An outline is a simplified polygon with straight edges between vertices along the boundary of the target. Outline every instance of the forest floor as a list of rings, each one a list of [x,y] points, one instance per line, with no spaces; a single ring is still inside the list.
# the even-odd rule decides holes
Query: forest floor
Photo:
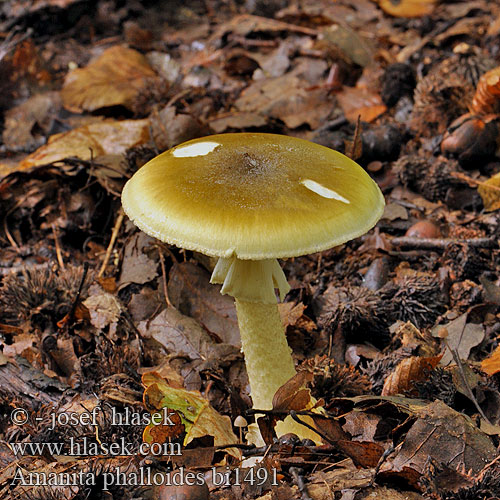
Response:
[[[470,500],[500,498],[500,157],[500,4],[486,1],[380,0],[210,0],[139,2],[132,0],[6,0],[0,3],[0,104],[2,139],[0,152],[0,499],[60,500],[199,499],[323,500],[400,499]],[[279,307],[301,382],[286,386],[280,414],[289,414],[305,385],[323,408],[321,414],[309,412],[322,436],[321,444],[289,435],[274,440],[271,415],[261,421],[269,443],[260,449],[247,445],[234,423],[239,415],[252,422],[250,395],[233,300],[209,282],[213,262],[207,257],[160,242],[138,230],[124,215],[119,197],[124,184],[148,159],[186,140],[224,132],[271,132],[304,138],[348,154],[365,168],[383,191],[387,207],[377,226],[364,236],[324,252],[282,262],[292,289]],[[169,425],[150,426],[149,415],[167,407]],[[253,467],[247,459],[262,459]]]

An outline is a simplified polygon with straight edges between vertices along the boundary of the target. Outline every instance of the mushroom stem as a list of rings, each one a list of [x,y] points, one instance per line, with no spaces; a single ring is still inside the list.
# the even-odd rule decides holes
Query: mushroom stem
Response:
[[[227,293],[235,298],[236,307],[241,340],[254,408],[265,410],[272,409],[274,396],[277,390],[296,374],[295,367],[278,308],[275,289],[279,290],[282,299],[289,289],[286,278],[277,260],[271,259],[256,261],[233,258],[220,258],[212,274],[211,283],[224,284],[220,293]],[[319,435],[288,417],[283,421],[278,422],[275,429],[278,436],[292,432],[302,438],[309,438],[319,442]],[[250,425],[249,440],[255,444],[263,444],[260,433]],[[311,419],[306,418],[307,423],[313,424]]]
[[[271,304],[254,303],[240,300],[235,298],[242,347],[245,357],[245,362],[250,383],[253,406],[259,409],[272,409],[272,402],[275,392],[296,373],[290,347],[288,346],[284,330],[278,310],[277,303]]]

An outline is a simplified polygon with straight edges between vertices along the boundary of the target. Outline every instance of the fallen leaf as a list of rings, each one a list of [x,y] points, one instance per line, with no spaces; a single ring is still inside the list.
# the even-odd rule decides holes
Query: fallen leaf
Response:
[[[61,9],[67,8],[79,0],[37,0],[34,2],[4,2],[2,9],[3,15],[7,16],[10,18],[15,18],[25,16],[29,13],[35,12],[39,10],[50,8]]]
[[[218,115],[209,119],[209,123],[214,132],[221,133],[229,129],[235,129],[239,130],[254,127],[258,128],[263,127],[267,124],[268,120],[265,116],[255,112],[231,112],[230,114]]]
[[[145,57],[135,50],[120,46],[114,46],[104,51],[96,60],[91,62],[87,67],[73,70],[66,77],[61,94],[64,106],[72,112],[93,111],[101,108],[113,106],[123,106],[134,111],[134,99],[151,85],[151,79],[157,79],[156,74]]]
[[[10,358],[14,358],[19,355],[23,356],[23,353],[26,354],[27,351],[31,351],[33,347],[34,339],[32,335],[27,333],[22,333],[24,334],[17,335],[13,343],[4,345],[3,348],[3,353]],[[33,361],[33,356],[24,356],[24,357],[30,361]]]
[[[279,303],[278,308],[282,324],[283,324],[284,328],[295,325],[303,315],[306,307],[302,302],[296,304],[292,302],[287,302],[283,303]]]
[[[121,306],[114,294],[104,292],[89,296],[82,304],[89,310],[91,324],[100,331],[109,326],[109,333],[112,339],[116,331],[121,314]]]
[[[425,380],[429,374],[438,364],[442,356],[428,357],[424,357],[412,356],[401,361],[389,375],[385,380],[382,392],[383,396],[412,392],[415,383]]]
[[[344,431],[337,419],[318,414],[311,416],[315,426],[325,437],[327,442],[334,444],[336,448],[343,452],[347,457],[351,458],[356,465],[360,467],[375,467],[379,461],[385,450],[382,444],[372,441],[356,441],[350,438],[349,434]]]
[[[381,99],[380,95],[371,91],[366,88],[350,87],[344,87],[343,90],[337,93],[337,97],[339,104],[343,111],[346,118],[352,123],[356,123],[359,115],[362,121],[369,123],[373,121],[387,110]]]
[[[312,372],[306,371],[300,371],[277,390],[273,398],[273,409],[277,411],[289,411],[291,410],[300,411],[311,408],[311,396],[310,391],[306,386],[314,377]]]
[[[3,354],[4,353],[0,353],[0,366],[4,366],[5,365],[11,361],[11,359]]]
[[[210,274],[200,267],[188,262],[175,264],[170,271],[168,285],[168,292],[170,300],[175,307],[184,314],[197,320],[205,329],[223,342],[239,347],[241,345],[234,301],[229,295],[220,295],[220,285],[209,284]]]
[[[14,151],[29,151],[41,145],[45,142],[45,136],[40,133],[47,134],[49,133],[61,107],[61,100],[58,92],[47,92],[42,94],[38,94],[33,96],[23,103],[8,110],[5,114],[5,121],[3,135],[3,142],[8,149]],[[37,127],[40,130],[37,135],[35,131]]]
[[[99,155],[110,154],[124,154],[127,149],[149,142],[149,119],[127,120],[119,121],[107,120],[80,127],[70,131],[51,136],[47,144],[41,147],[22,161],[19,165],[19,170],[25,170],[33,167],[47,164],[71,157],[77,157],[83,160],[88,160]]]
[[[500,173],[497,173],[489,179],[483,183],[478,186],[477,190],[481,197],[482,198],[485,210],[488,212],[494,211],[500,209]]]
[[[226,344],[217,344],[210,336],[200,325],[197,321],[192,318],[185,316],[173,307],[167,307],[151,321],[143,321],[138,325],[138,329],[145,338],[153,338],[165,348],[167,352],[180,356],[187,356],[190,360],[200,359],[207,360],[212,359],[229,360],[239,356],[238,349],[233,346]]]
[[[433,12],[436,5],[436,0],[373,0],[377,2],[384,12],[395,17],[420,17],[429,15]]]
[[[122,288],[130,283],[143,284],[153,280],[157,275],[158,262],[150,258],[145,252],[145,248],[149,247],[155,240],[141,231],[129,238],[125,246],[120,276],[118,284],[119,288]]]
[[[447,347],[441,360],[440,364],[445,366],[449,364],[453,361],[453,356],[450,349],[454,350],[460,359],[467,360],[472,348],[480,344],[484,338],[484,328],[481,324],[473,323],[467,323],[468,313],[465,313],[445,325],[439,325],[433,328],[431,332],[433,336],[439,338],[444,330],[447,332],[446,339]]]
[[[170,387],[163,379],[153,372],[149,372],[142,377],[143,384],[146,388],[144,395],[144,404],[149,411],[155,411],[167,408],[178,413],[185,428],[186,435],[184,439],[184,445],[189,444],[193,439],[206,436],[213,436],[215,446],[226,445],[239,442],[232,430],[230,417],[220,415],[199,393]],[[154,426],[150,425],[145,428],[143,437],[146,442],[153,442],[151,431]],[[226,452],[238,459],[242,456],[240,450],[233,448],[225,448]]]
[[[151,123],[151,131],[152,137],[157,148],[161,151],[169,149],[176,145],[189,140],[205,136],[210,134],[209,128],[189,114],[179,114],[174,106],[168,106],[159,111],[154,111],[150,117]]]
[[[316,36],[316,30],[304,27],[298,25],[294,25],[270,18],[246,14],[242,14],[234,17],[229,21],[219,26],[214,32],[210,39],[209,43],[217,42],[229,33],[244,37],[252,33],[260,32],[277,33],[283,31],[288,31],[301,33]]]
[[[400,204],[396,203],[387,203],[384,209],[384,212],[381,219],[386,219],[392,221],[398,219],[404,220],[408,220],[408,213],[407,209]]]
[[[462,469],[476,474],[489,462],[496,457],[496,449],[489,437],[475,426],[470,418],[452,409],[440,400],[436,401],[416,410],[417,419],[408,431],[402,443],[381,467],[380,472],[381,479],[403,479],[416,488],[419,480],[427,465],[430,456],[438,463],[444,463],[455,469]]]
[[[358,469],[351,463],[341,462],[336,470],[314,472],[308,479],[307,490],[308,495],[314,500],[323,500],[336,498],[335,492],[341,492],[347,490],[352,490],[356,491],[367,487],[372,483],[374,474],[372,470],[362,469]],[[345,500],[342,496],[341,500]]]
[[[235,102],[235,106],[240,112],[255,113],[282,120],[290,128],[296,128],[304,124],[308,124],[314,130],[326,121],[332,110],[329,104],[330,99],[325,89],[307,90],[311,83],[295,75],[297,70],[276,78],[269,78],[255,82],[245,89]]]

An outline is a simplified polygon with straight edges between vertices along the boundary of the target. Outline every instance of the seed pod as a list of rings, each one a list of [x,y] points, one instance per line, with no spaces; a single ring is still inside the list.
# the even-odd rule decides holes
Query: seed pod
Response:
[[[440,230],[438,226],[432,222],[427,220],[422,220],[412,225],[407,231],[405,235],[410,237],[425,238],[437,238],[441,236]]]
[[[472,101],[471,108],[472,112],[480,115],[500,112],[500,65],[482,75],[479,81]]]
[[[496,115],[492,115],[474,116],[469,114],[465,114],[452,123],[445,134],[441,143],[441,151],[456,157],[463,168],[475,168],[480,161],[494,156],[497,149],[497,142],[499,137],[498,122]]]

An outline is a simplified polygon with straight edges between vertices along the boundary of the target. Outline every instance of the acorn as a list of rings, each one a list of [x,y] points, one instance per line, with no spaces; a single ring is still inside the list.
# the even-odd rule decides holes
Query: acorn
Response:
[[[464,168],[474,168],[483,161],[494,157],[498,147],[499,138],[498,115],[477,116],[466,114],[457,119],[450,125],[441,142],[441,151],[446,154],[451,155],[457,158],[460,165]]]

